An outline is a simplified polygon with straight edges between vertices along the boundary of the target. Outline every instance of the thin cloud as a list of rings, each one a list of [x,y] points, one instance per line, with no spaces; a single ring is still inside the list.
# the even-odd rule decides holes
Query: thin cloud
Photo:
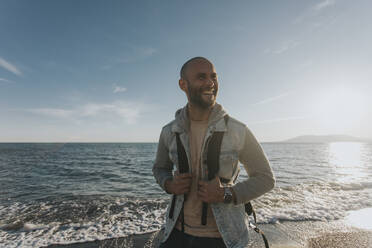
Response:
[[[1,67],[13,73],[18,76],[22,75],[22,72],[14,65],[7,61],[1,57],[0,58],[0,67]]]
[[[101,65],[101,70],[108,70],[112,68],[112,65],[103,65],[102,67]]]
[[[117,101],[112,103],[106,104],[89,103],[84,105],[69,109],[57,108],[42,108],[26,109],[27,113],[28,112],[53,118],[63,119],[80,122],[84,120],[99,119],[104,119],[117,117],[122,120],[130,124],[136,123],[145,108],[145,104],[141,103],[132,103],[120,101]]]
[[[13,83],[13,81],[3,78],[0,78],[0,86],[2,84],[6,84]]]
[[[79,115],[87,117],[97,117],[107,115],[115,115],[119,117],[123,120],[130,124],[136,123],[142,111],[143,107],[141,103],[131,103],[120,101],[109,104],[99,104],[93,103],[87,104],[76,110]]]
[[[28,112],[34,113],[36,114],[48,116],[56,118],[68,118],[73,116],[74,112],[73,110],[69,110],[57,108],[36,108],[34,109],[27,109]]]
[[[114,84],[114,88],[113,93],[118,93],[127,91],[128,90],[124,87],[122,87],[115,85]]]
[[[117,59],[117,63],[129,63],[144,59],[145,59],[152,56],[159,51],[152,47],[132,47],[130,52],[129,53],[129,54]]]
[[[333,5],[337,2],[334,0],[326,0],[324,1],[323,1],[317,4],[312,8],[317,11],[318,11]]]
[[[156,52],[157,54],[157,50],[155,48],[149,47],[145,47],[147,48],[141,48],[140,50],[140,54],[144,57],[149,57],[155,54]]]
[[[268,48],[265,50],[264,51],[265,54],[270,54],[268,53],[275,54],[281,54],[285,52],[290,49],[294,48],[295,47],[299,44],[298,42],[293,40],[290,40],[283,43],[283,44],[278,47],[274,49],[270,48]]]
[[[127,49],[123,55],[115,56],[116,57],[110,59],[107,63],[101,66],[102,71],[103,70],[108,70],[120,64],[132,63],[138,61],[146,59],[158,53],[158,50],[152,47],[141,47],[134,45],[131,44],[127,44]]]
[[[308,19],[312,19],[319,15],[323,10],[328,8],[336,4],[336,0],[324,0],[314,5],[307,9],[294,20],[293,23],[301,23],[305,20]],[[317,26],[321,26],[321,24],[317,24]]]
[[[258,102],[251,104],[252,106],[265,104],[270,103],[277,100],[287,96],[293,92],[291,91],[289,92],[288,92],[281,94],[277,96],[267,98]]]

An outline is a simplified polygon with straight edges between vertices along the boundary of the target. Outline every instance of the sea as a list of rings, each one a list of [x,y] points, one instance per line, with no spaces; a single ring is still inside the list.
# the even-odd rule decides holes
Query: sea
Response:
[[[156,183],[152,173],[152,166],[156,155],[157,143],[0,143],[0,247],[41,247],[53,244],[64,244],[128,236],[134,234],[141,234],[159,230],[164,222],[165,211],[170,198]],[[276,179],[276,186],[272,191],[253,201],[259,223],[273,224],[282,222],[331,221],[346,218],[350,212],[372,207],[372,143],[336,143],[265,143],[261,144],[271,163]],[[248,178],[242,164],[239,182]]]

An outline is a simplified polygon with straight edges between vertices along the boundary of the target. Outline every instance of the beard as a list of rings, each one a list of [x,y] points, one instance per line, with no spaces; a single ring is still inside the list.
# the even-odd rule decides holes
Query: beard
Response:
[[[193,88],[191,87],[189,81],[187,85],[188,89],[190,102],[194,105],[202,109],[207,109],[214,105],[216,100],[217,91],[218,91],[216,87],[214,87],[213,92],[214,98],[212,99],[205,100],[203,97],[203,92],[207,89],[203,88],[198,88],[200,89]]]

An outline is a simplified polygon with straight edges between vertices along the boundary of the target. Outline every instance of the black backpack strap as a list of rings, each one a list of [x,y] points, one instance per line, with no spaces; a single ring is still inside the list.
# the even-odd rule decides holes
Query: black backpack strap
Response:
[[[174,210],[176,199],[176,195],[173,195],[172,197],[172,201],[169,213],[169,218],[172,219],[173,219]]]
[[[260,230],[257,226],[253,224],[249,221],[249,226],[257,233],[261,235],[263,239],[265,244],[265,248],[269,248],[269,244],[267,239],[263,231]],[[251,203],[252,202],[249,202],[245,204],[245,210],[248,216],[253,215],[254,221],[257,225],[256,214]]]
[[[251,203],[252,202],[249,202],[245,204],[245,212],[249,215],[247,216],[253,215],[254,221],[256,223],[257,223],[256,216],[256,214]]]
[[[186,173],[189,171],[189,167],[188,160],[184,147],[180,139],[179,134],[180,133],[176,133],[177,150],[179,166],[179,172],[182,173]]]
[[[224,132],[214,132],[208,144],[207,159],[207,176],[208,180],[212,180],[217,174],[219,170],[219,160],[221,148],[222,141],[224,134]],[[201,223],[202,225],[206,225],[207,221],[207,215],[208,203],[203,202],[202,209]],[[225,115],[224,118],[225,123],[227,127],[227,124],[229,119],[229,115]]]
[[[250,222],[249,221],[249,226],[257,233],[261,235],[263,239],[265,244],[265,248],[269,248],[269,244],[267,239],[263,232],[256,226]]]
[[[225,132],[214,132],[208,144],[207,159],[207,176],[208,180],[212,180],[217,174],[219,170],[219,160],[221,148],[222,140]],[[225,114],[224,118],[225,123],[227,127],[227,124],[230,116],[226,115]]]
[[[219,170],[219,161],[221,146],[222,141],[224,134],[224,132],[214,132],[208,144],[207,159],[207,176],[208,180],[212,180],[217,174]]]
[[[187,173],[189,170],[189,166],[187,157],[186,153],[179,136],[179,133],[176,133],[177,152],[178,156],[179,173]],[[177,195],[173,195],[172,201],[169,213],[169,218],[173,218],[175,205]],[[184,220],[183,205],[181,211],[182,231],[184,230]],[[186,199],[186,195],[184,195],[184,202]]]

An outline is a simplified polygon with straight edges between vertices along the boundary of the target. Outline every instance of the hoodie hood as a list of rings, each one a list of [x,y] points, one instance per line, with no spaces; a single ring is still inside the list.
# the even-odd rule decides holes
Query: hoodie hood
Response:
[[[190,121],[188,115],[188,105],[187,105],[182,108],[177,110],[175,114],[175,119],[174,123],[172,127],[172,131],[177,132],[189,131]],[[208,127],[212,126],[213,125],[218,126],[224,130],[222,131],[226,130],[225,124],[223,128],[219,125],[217,125],[224,117],[227,113],[220,104],[217,103],[216,102],[211,111],[208,122]]]

